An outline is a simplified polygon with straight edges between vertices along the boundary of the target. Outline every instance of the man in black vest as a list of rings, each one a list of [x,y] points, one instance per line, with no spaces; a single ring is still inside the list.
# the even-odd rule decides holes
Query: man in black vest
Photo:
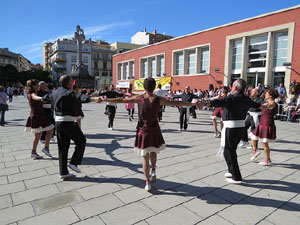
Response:
[[[243,133],[245,128],[245,119],[248,111],[250,107],[259,108],[260,104],[253,101],[249,97],[244,94],[246,86],[246,82],[242,79],[237,79],[233,84],[231,93],[232,94],[223,99],[217,99],[206,102],[199,102],[198,107],[208,106],[217,107],[223,107],[223,113],[222,120],[224,124],[224,127],[222,131],[221,141],[221,145],[220,149],[218,153],[219,157],[224,155],[228,168],[228,173],[225,173],[226,181],[233,184],[242,184],[242,177],[239,168],[236,151],[237,146],[242,138]]]

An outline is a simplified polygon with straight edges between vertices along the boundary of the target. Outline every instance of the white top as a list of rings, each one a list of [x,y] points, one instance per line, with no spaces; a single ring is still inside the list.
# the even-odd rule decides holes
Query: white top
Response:
[[[167,96],[171,96],[170,95],[167,91],[160,89],[156,90],[153,92],[155,95],[165,98],[163,97]]]

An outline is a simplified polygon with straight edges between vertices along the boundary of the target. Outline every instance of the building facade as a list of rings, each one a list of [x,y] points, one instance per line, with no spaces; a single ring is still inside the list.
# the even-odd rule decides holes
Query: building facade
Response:
[[[32,70],[33,68],[37,68],[32,64],[30,60],[27,59],[27,58],[20,54],[9,51],[9,49],[7,48],[0,48],[0,66],[2,66],[11,65],[15,67],[17,71],[21,72],[23,71]]]
[[[116,42],[111,44],[111,49],[115,51],[117,54],[129,51],[135,49],[136,49],[141,47],[145,45],[141,45],[135,44],[120,42]]]
[[[300,81],[300,64],[296,62],[300,62],[300,5],[293,7],[266,14],[198,32],[164,41],[119,54],[113,56],[113,83],[129,82],[133,87],[137,80],[141,80],[147,77],[159,78],[166,77],[171,77],[171,90],[183,89],[186,85],[194,88],[207,90],[210,83],[214,86],[230,85],[236,78],[244,78],[249,86],[254,86],[260,83],[274,87],[283,82],[287,88],[292,80]]]

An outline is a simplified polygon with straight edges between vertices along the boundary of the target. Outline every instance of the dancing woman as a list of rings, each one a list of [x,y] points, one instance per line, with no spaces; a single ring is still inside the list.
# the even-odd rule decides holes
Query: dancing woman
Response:
[[[125,107],[128,112],[129,121],[133,121],[131,120],[134,119],[133,114],[134,116],[134,112],[135,104],[133,103],[127,103],[126,102]],[[130,87],[128,90],[127,88],[127,93],[125,94],[126,98],[129,98],[133,96],[132,91],[132,90]]]
[[[264,148],[264,150],[266,158],[264,162],[260,162],[259,165],[267,166],[271,166],[272,162],[270,158],[270,153],[269,142],[274,142],[276,138],[276,128],[274,120],[274,116],[276,115],[278,111],[278,106],[276,102],[275,104],[275,99],[279,97],[277,90],[273,89],[268,89],[265,94],[265,100],[268,102],[261,106],[262,112],[262,114],[260,122],[257,128],[256,128],[248,135],[251,139],[252,146],[253,150],[253,155],[251,159],[253,161],[260,154],[257,150],[257,143],[259,139],[261,141]]]
[[[156,171],[157,153],[165,149],[165,142],[162,135],[157,118],[160,110],[160,105],[177,106],[196,106],[196,103],[184,102],[172,102],[153,94],[156,85],[156,81],[152,78],[146,78],[144,81],[144,88],[146,93],[142,95],[136,95],[131,98],[123,99],[125,98],[106,99],[107,102],[114,103],[138,103],[138,121],[137,128],[134,151],[141,156],[143,156],[143,169],[146,180],[146,184],[145,188],[146,192],[151,190],[151,184],[149,183],[154,183],[156,180]],[[151,175],[149,178],[150,170],[149,159],[150,159],[152,168]]]
[[[35,134],[34,141],[33,139],[33,144],[31,156],[34,159],[39,159],[44,158],[39,155],[36,151],[39,140],[43,131],[47,131],[45,141],[45,148],[41,151],[47,155],[47,156],[53,158],[49,150],[49,143],[52,136],[53,132],[54,125],[52,120],[44,114],[43,104],[42,97],[37,96],[37,92],[40,88],[38,80],[32,79],[27,81],[26,86],[26,91],[28,99],[29,104],[31,109],[30,115],[27,120],[25,131],[30,131]]]

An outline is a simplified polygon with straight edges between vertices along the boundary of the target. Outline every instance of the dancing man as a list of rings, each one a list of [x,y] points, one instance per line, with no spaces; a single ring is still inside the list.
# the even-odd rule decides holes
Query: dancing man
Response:
[[[242,138],[242,135],[245,128],[245,120],[247,112],[250,107],[259,108],[260,104],[252,101],[249,97],[244,94],[246,86],[246,82],[242,79],[238,79],[233,83],[232,90],[232,94],[227,96],[226,98],[220,99],[211,100],[207,102],[202,102],[198,103],[198,106],[202,106],[223,107],[223,112],[222,119],[224,126],[222,130],[221,141],[221,145],[220,149],[218,153],[221,157],[224,155],[228,168],[228,173],[225,173],[226,181],[233,184],[242,184],[242,177],[239,168],[236,151],[237,146]]]
[[[158,96],[162,98],[166,98],[166,96],[170,97],[170,95],[167,91],[163,90],[162,91],[162,87],[161,84],[158,84],[158,90],[155,90],[153,93]],[[160,105],[160,110],[158,116],[159,123],[162,119],[164,106],[162,105]]]
[[[59,166],[60,178],[64,179],[76,176],[68,172],[68,167],[77,173],[81,173],[80,168],[79,170],[78,165],[81,165],[85,149],[86,139],[81,129],[76,121],[78,114],[78,106],[79,102],[86,103],[91,101],[100,103],[101,99],[98,97],[90,97],[86,95],[77,95],[73,90],[73,81],[71,77],[72,76],[64,75],[60,77],[59,82],[60,87],[55,91],[49,95],[44,96],[43,100],[49,99],[53,101],[55,112],[55,122],[56,126],[59,156]],[[72,157],[69,165],[67,165],[68,159],[68,152],[70,144],[70,140],[73,140],[75,144],[75,150]]]
[[[182,106],[180,109],[180,126],[179,131],[186,130],[187,130],[189,121],[190,113],[188,111],[186,106]],[[187,102],[191,103],[193,100],[194,99],[198,99],[199,97],[191,93],[190,92],[190,88],[188,85],[187,88],[186,86],[183,94],[177,95],[172,98],[177,99],[181,98],[182,102]],[[191,112],[191,107],[190,110]]]
[[[115,116],[116,110],[116,105],[115,103],[107,102],[107,111],[109,120],[108,127],[109,129],[113,130],[113,124]],[[114,85],[110,85],[110,86],[109,90],[105,92],[99,93],[99,96],[106,96],[107,99],[115,98],[119,97],[123,97],[124,95],[114,90]]]

